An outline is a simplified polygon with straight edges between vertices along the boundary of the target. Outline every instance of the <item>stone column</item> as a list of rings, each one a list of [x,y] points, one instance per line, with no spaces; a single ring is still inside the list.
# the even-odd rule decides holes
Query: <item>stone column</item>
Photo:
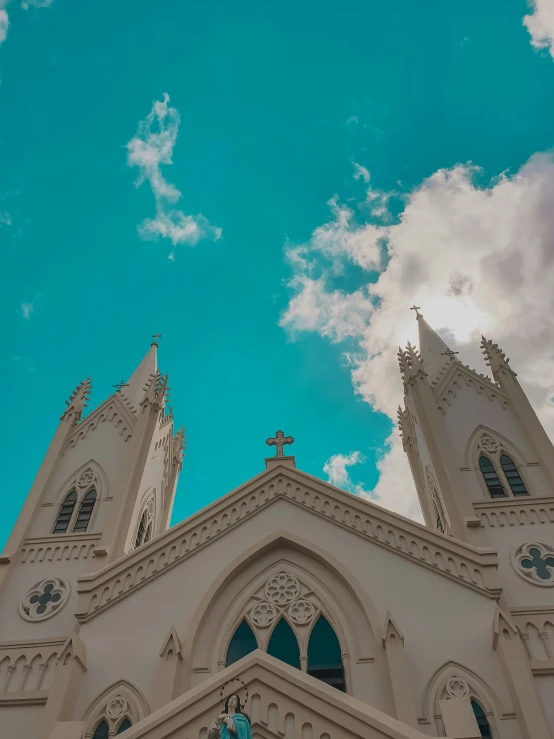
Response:
[[[404,646],[404,636],[389,614],[387,614],[383,639],[383,643],[386,653],[390,676],[397,719],[414,728],[418,728],[417,716],[414,699],[409,679]]]
[[[529,665],[524,645],[515,626],[498,607],[495,616],[493,644],[493,648],[497,651],[511,699],[515,707],[519,727],[524,739],[551,739],[551,735],[536,689],[533,677]]]

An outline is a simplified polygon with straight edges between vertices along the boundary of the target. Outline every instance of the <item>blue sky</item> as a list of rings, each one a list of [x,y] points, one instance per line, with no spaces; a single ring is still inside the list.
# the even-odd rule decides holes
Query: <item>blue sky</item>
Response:
[[[538,3],[528,29],[522,19],[534,10],[518,0],[431,2],[262,2],[95,2],[93,6],[68,0],[34,1],[26,9],[13,0],[0,9],[0,129],[0,245],[3,265],[0,301],[4,341],[1,360],[6,383],[2,431],[4,486],[0,544],[8,536],[73,387],[90,374],[94,386],[91,408],[106,399],[117,381],[128,377],[147,350],[153,333],[160,332],[160,366],[169,373],[175,419],[186,426],[187,448],[174,511],[175,523],[264,469],[265,439],[280,428],[297,438],[293,450],[299,467],[417,518],[415,499],[394,434],[393,417],[403,389],[389,350],[413,330],[409,306],[417,299],[430,307],[426,315],[453,344],[471,351],[478,329],[494,331],[529,368],[530,390],[546,423],[550,418],[552,361],[549,326],[540,327],[542,354],[530,345],[520,310],[532,310],[537,276],[544,281],[554,177],[550,151],[554,145],[554,63],[544,0]],[[166,93],[170,152],[149,169],[132,161],[132,140],[149,142],[144,122]],[[189,225],[200,224],[197,243],[172,243],[170,230],[152,240],[144,221],[174,223],[177,211]],[[525,247],[519,261],[499,264],[497,257]],[[159,176],[172,187],[173,199],[161,197]],[[444,248],[454,249],[445,262],[459,265],[460,278],[445,266]],[[499,313],[497,291],[503,290],[508,308]]]

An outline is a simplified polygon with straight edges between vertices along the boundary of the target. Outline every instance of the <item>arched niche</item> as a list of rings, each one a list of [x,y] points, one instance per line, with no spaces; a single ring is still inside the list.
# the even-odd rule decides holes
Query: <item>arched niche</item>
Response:
[[[501,739],[498,730],[498,721],[502,718],[506,718],[513,713],[511,707],[507,710],[496,693],[488,686],[486,682],[470,669],[454,661],[450,661],[441,666],[434,674],[428,682],[422,701],[422,712],[423,720],[435,727],[438,736],[445,736],[444,726],[440,706],[440,701],[448,697],[448,686],[452,680],[462,681],[467,687],[467,692],[465,696],[477,704],[481,709],[490,727],[493,739]]]
[[[373,606],[363,588],[343,565],[311,543],[284,532],[278,532],[255,545],[229,564],[207,592],[183,638],[183,650],[191,656],[190,663],[181,665],[177,681],[177,694],[182,693],[225,667],[228,646],[235,630],[244,618],[255,633],[260,649],[266,651],[275,621],[269,617],[266,626],[260,626],[264,617],[262,612],[257,624],[253,622],[253,604],[265,600],[256,594],[262,592],[270,579],[284,572],[288,573],[301,584],[300,601],[307,592],[314,607],[313,620],[322,612],[334,629],[341,646],[348,693],[367,701],[370,690],[373,704],[388,709],[388,684],[382,687],[379,682],[386,671],[381,652],[374,646],[380,633]],[[308,622],[303,627],[294,626],[298,639],[303,670],[307,668],[307,651],[310,626]],[[292,616],[300,622],[305,615],[297,607]],[[356,665],[354,678],[351,666]],[[288,610],[285,617],[292,618]]]
[[[136,687],[126,680],[121,680],[107,688],[94,700],[87,710],[84,717],[85,726],[84,739],[92,739],[96,730],[104,721],[107,725],[111,736],[117,733],[127,719],[131,725],[136,724],[149,714],[148,704],[144,696]]]

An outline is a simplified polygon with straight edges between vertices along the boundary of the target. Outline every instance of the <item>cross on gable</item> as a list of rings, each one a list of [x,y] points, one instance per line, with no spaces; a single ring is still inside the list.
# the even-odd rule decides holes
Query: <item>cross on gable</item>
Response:
[[[266,439],[266,444],[270,446],[277,446],[276,457],[283,457],[283,446],[287,444],[291,444],[294,442],[294,438],[290,436],[285,437],[283,431],[277,431],[275,437]]]
[[[123,381],[121,381],[111,387],[117,388],[118,391],[123,391],[121,390],[125,387],[128,387],[129,385]]]
[[[459,352],[455,352],[449,348],[445,352],[441,353],[441,355],[445,355],[451,357],[449,358],[453,358],[455,355],[459,354]]]

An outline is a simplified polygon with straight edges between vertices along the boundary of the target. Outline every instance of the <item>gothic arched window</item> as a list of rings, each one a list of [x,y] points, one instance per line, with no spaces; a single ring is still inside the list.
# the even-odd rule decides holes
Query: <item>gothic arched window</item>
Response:
[[[247,622],[243,620],[236,629],[228,648],[226,659],[226,667],[232,664],[253,651],[258,648],[256,638],[251,628]]]
[[[308,648],[308,674],[344,692],[346,691],[344,672],[339,641],[332,627],[324,616],[320,615],[311,633]]]
[[[132,726],[131,721],[127,718],[125,718],[119,726],[117,730],[117,735],[121,734]]]
[[[291,627],[285,619],[281,618],[272,633],[267,649],[267,653],[288,664],[300,670],[300,653],[297,640]]]
[[[93,739],[108,739],[109,735],[109,728],[107,722],[103,719],[97,727],[93,735]]]
[[[71,491],[65,498],[61,506],[53,531],[54,535],[55,533],[66,533],[77,501],[77,494],[75,491]]]
[[[492,739],[492,733],[490,725],[482,708],[475,700],[471,700],[471,704],[480,732],[482,739]]]
[[[489,458],[483,455],[480,455],[479,460],[479,466],[489,492],[492,498],[501,498],[506,496],[504,489],[493,463]]]
[[[525,496],[529,495],[524,483],[520,475],[517,467],[511,458],[507,454],[503,453],[500,456],[500,463],[509,485],[514,496]]]
[[[148,542],[152,538],[153,530],[155,503],[153,495],[149,499],[141,515],[134,544],[135,549]]]
[[[81,503],[76,521],[72,532],[86,532],[89,524],[92,513],[96,500],[96,491],[93,489],[86,493]]]

